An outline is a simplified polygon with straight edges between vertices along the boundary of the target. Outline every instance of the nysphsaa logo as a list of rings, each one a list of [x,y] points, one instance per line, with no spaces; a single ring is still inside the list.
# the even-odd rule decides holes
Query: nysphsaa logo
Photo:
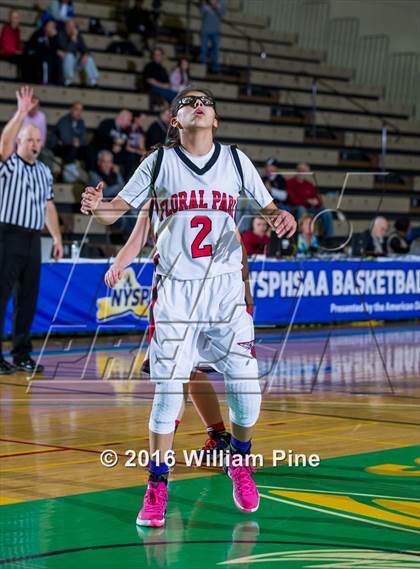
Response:
[[[127,268],[123,277],[118,283],[114,289],[110,289],[110,295],[97,299],[97,312],[96,316],[97,320],[101,322],[130,314],[138,318],[147,317],[150,292],[149,288],[141,287],[132,268]]]

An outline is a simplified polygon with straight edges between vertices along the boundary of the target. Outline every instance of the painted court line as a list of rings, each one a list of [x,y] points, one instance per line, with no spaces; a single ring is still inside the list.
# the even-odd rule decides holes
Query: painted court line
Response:
[[[26,466],[12,468],[6,469],[0,469],[0,473],[17,472],[42,468],[49,468],[60,467],[66,465],[71,465],[91,463],[98,462],[98,458],[94,459],[74,461],[66,461],[55,463],[49,463],[41,464]]]
[[[13,453],[6,455],[0,457],[1,458],[18,456],[19,455],[38,454],[48,452],[68,451],[83,452],[98,454],[100,453],[102,449],[94,450],[96,449],[80,448],[86,446],[92,446],[96,445],[101,447],[106,446],[118,445],[123,442],[127,442],[134,439],[127,439],[127,441],[123,441],[100,443],[86,443],[84,446],[83,444],[79,447],[66,447],[58,445],[35,442],[31,442],[18,440],[8,439],[0,439],[0,441],[5,442],[13,442],[19,444],[48,447],[48,450],[42,451],[31,451],[19,453]],[[141,437],[146,439],[148,437]]]
[[[343,430],[347,430],[351,428],[350,425],[339,427],[335,427],[320,429],[305,431],[301,431],[289,432],[281,434],[275,433],[273,435],[265,437],[253,437],[253,441],[269,440],[273,438],[286,438],[291,436],[302,435],[311,435],[323,433],[327,432],[331,432]]]
[[[2,506],[16,503],[20,502],[20,500],[15,498],[10,498],[3,495],[0,495],[0,506]]]
[[[302,398],[301,400],[302,404],[323,405],[327,407],[331,405],[336,406],[347,406],[349,405],[347,401],[340,401],[325,399],[319,401],[315,399],[308,400]],[[417,410],[419,406],[418,403],[386,403],[378,401],[379,402],[375,402],[375,406],[380,407],[415,407]],[[351,406],[354,407],[371,407],[371,402],[360,402],[352,401]],[[370,393],[363,394],[370,397],[377,397],[378,394],[375,392]],[[274,411],[283,412],[282,410],[274,409],[269,410]],[[353,393],[347,392],[342,392],[344,393],[350,395]],[[395,397],[389,393],[388,395],[391,397]],[[293,413],[294,411],[283,411]],[[286,397],[289,393],[285,393]],[[267,400],[266,403],[270,403]],[[307,414],[311,414],[309,411]],[[320,394],[315,394],[316,396]]]
[[[402,527],[396,526],[359,517],[323,509],[317,507],[290,501],[272,496],[261,494],[260,496],[263,498],[283,503],[289,505],[320,512],[324,514],[340,517],[347,519],[351,519],[365,523],[378,526],[385,527],[389,529],[411,533],[418,535],[420,535],[420,531]]]
[[[35,454],[70,451],[81,452],[100,453],[102,450],[88,449],[82,447],[96,446],[100,447],[107,446],[115,446],[134,441],[148,440],[148,435],[138,437],[134,437],[123,439],[120,438],[118,441],[96,442],[81,444],[77,447],[67,447],[41,442],[26,441],[13,439],[7,439],[1,438],[0,442],[12,442],[18,444],[49,447],[47,450],[29,451],[19,451],[1,455],[0,458],[12,458],[16,456],[25,456]],[[198,431],[182,431],[182,434],[188,436],[194,436],[203,435],[205,431]],[[301,422],[306,421],[306,418],[291,418],[285,423],[279,423],[282,425],[286,425],[290,422]],[[263,422],[258,425],[277,425],[270,422]]]
[[[380,498],[401,500],[405,500],[416,501],[420,502],[420,499],[416,498],[393,496],[376,494],[372,494],[353,492],[349,491],[345,492],[340,491],[336,491],[318,490],[305,488],[283,487],[268,485],[263,485],[257,484],[257,487],[262,488],[271,489],[275,489],[289,491],[297,491],[314,493],[327,494],[333,494],[358,496],[365,497]]]
[[[393,550],[377,547],[367,547],[359,546],[357,547],[338,545],[327,543],[278,540],[224,539],[215,539],[187,540],[183,540],[166,540],[138,543],[140,542],[129,543],[90,545],[74,548],[67,548],[59,550],[48,551],[36,554],[31,554],[23,556],[4,559],[0,559],[0,564],[15,563],[29,560],[46,558],[54,556],[65,555],[87,551],[120,549],[123,548],[141,548],[171,545],[182,545],[182,546],[199,544],[209,546],[216,544],[253,544],[288,545],[297,546],[295,545],[318,547],[314,551],[319,552],[320,547],[334,548],[335,552],[343,549],[358,552],[362,550],[367,552],[371,551],[375,551],[394,554],[401,554],[405,553],[415,555],[419,553],[415,551]]]
[[[14,452],[7,454],[0,455],[0,459],[5,458],[14,458],[20,456],[36,455],[55,452],[65,452],[72,449],[59,449],[51,448],[53,449],[40,450],[36,451],[32,451]]]
[[[412,442],[408,441],[404,442],[400,441],[383,441],[379,440],[366,436],[360,437],[356,437],[351,433],[351,439],[357,441],[368,442],[376,444],[385,445],[387,448],[390,445],[396,445],[395,448],[400,448],[406,446],[412,446]],[[348,440],[348,437],[344,437],[339,435],[332,435],[331,439],[344,440]]]

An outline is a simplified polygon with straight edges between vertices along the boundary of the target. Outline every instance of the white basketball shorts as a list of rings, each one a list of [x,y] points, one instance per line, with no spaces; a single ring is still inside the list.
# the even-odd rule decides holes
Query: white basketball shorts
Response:
[[[258,379],[258,367],[255,355],[253,319],[246,310],[244,285],[241,272],[225,274],[202,280],[177,280],[158,275],[156,279],[157,287],[152,309],[151,320],[155,324],[149,347],[150,367],[150,377],[152,381],[175,380],[187,382],[193,369],[210,366],[224,374],[225,380]]]

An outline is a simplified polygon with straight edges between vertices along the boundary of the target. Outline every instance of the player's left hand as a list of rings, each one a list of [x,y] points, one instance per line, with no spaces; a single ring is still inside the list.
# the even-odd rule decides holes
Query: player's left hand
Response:
[[[53,247],[52,255],[55,261],[57,261],[63,258],[63,245],[61,241],[56,241],[58,242],[54,242]]]
[[[278,237],[292,237],[296,231],[297,227],[297,223],[294,217],[289,211],[281,210],[277,216],[271,218],[271,224],[276,233]]]

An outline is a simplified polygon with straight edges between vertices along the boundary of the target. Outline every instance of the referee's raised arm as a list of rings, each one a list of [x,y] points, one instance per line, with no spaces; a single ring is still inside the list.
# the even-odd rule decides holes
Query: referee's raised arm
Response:
[[[17,103],[17,110],[13,116],[3,129],[0,139],[0,160],[4,162],[8,160],[12,154],[14,149],[14,145],[18,134],[21,129],[24,120],[31,110],[38,104],[38,100],[33,97],[33,89],[28,86],[23,86],[20,90],[16,91]]]

